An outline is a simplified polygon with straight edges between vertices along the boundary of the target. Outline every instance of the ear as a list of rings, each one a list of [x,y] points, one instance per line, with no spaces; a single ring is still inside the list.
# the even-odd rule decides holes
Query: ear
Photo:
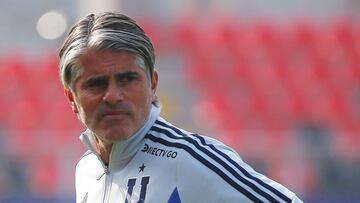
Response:
[[[156,70],[154,70],[151,83],[151,87],[153,95],[155,95],[157,89],[158,83],[158,74]]]
[[[69,89],[64,89],[64,93],[66,96],[71,105],[72,111],[77,114],[78,113],[78,109],[76,104],[74,98],[73,92]]]
[[[156,94],[156,92],[158,84],[158,74],[156,70],[155,69],[152,76],[151,85],[151,89],[152,95],[151,93],[152,99],[151,97],[152,102],[154,102],[158,100]]]

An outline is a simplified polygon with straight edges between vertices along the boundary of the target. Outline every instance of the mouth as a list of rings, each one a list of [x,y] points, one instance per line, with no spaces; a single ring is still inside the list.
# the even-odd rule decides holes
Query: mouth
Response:
[[[109,111],[111,112],[107,112],[101,115],[102,118],[105,119],[122,119],[128,115],[128,113],[127,112],[119,111]]]

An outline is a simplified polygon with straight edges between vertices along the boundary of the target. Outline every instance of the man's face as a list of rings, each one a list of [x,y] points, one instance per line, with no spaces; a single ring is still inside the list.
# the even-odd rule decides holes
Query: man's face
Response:
[[[126,52],[118,52],[89,50],[79,58],[79,65],[82,73],[74,85],[74,91],[64,90],[72,104],[73,110],[84,124],[101,140],[106,143],[110,143],[127,138],[133,134],[142,127],[148,117],[151,108],[152,102],[155,98],[155,93],[157,85],[157,73],[154,72],[152,82],[148,81],[146,73],[136,62],[136,58],[133,54]]]

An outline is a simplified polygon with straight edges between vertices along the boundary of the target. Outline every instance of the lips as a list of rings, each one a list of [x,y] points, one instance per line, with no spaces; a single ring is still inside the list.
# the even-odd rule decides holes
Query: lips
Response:
[[[101,114],[102,119],[103,118],[108,119],[121,119],[128,115],[128,112],[122,111],[107,111]]]
[[[102,117],[107,118],[118,118],[123,116],[126,114],[123,112],[107,112],[103,114],[102,113]]]

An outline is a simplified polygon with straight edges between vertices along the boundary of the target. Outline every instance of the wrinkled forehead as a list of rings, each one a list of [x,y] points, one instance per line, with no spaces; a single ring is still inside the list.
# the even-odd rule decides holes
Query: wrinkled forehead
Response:
[[[78,60],[78,64],[83,67],[94,66],[102,67],[109,66],[117,64],[121,64],[124,66],[139,66],[139,68],[141,68],[137,62],[138,57],[134,54],[130,52],[126,51],[122,51],[102,50],[89,49],[82,54],[81,54]]]
[[[143,74],[147,76],[146,70],[141,67],[137,61],[137,58],[135,54],[125,51],[117,52],[106,50],[101,51],[95,50],[90,50],[85,53],[79,58],[79,67],[82,73],[78,76],[83,76],[87,77],[90,75],[112,75],[117,73],[132,72],[138,72],[139,74]]]

